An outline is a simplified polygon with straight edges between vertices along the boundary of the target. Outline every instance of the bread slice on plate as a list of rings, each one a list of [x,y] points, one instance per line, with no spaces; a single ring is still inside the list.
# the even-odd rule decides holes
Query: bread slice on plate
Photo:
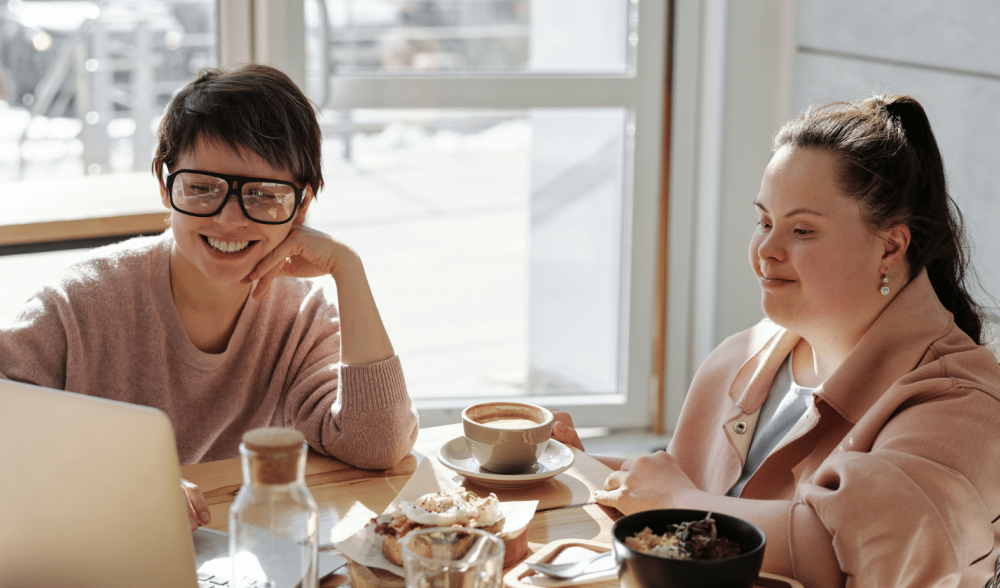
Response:
[[[403,566],[401,536],[391,535],[382,535],[382,553],[391,562],[399,566]],[[449,559],[458,559],[462,557],[471,545],[473,539],[473,535],[467,535],[460,540],[450,544],[450,550]],[[416,543],[417,553],[426,557],[431,557],[434,550],[445,544],[445,537],[435,538],[433,534],[430,542]],[[503,529],[504,519],[487,527],[475,527],[491,533],[498,534]],[[505,538],[501,534],[501,539]]]
[[[504,528],[505,520],[499,508],[499,502],[495,494],[482,498],[460,487],[457,491],[427,494],[412,502],[402,501],[397,512],[377,517],[375,532],[382,536],[382,551],[387,560],[399,566],[403,566],[401,539],[411,531],[429,527],[476,528],[497,534]],[[450,558],[459,558],[467,551],[473,539],[469,536],[448,546]],[[429,557],[433,551],[441,548],[445,540],[443,534],[436,539],[432,533],[430,540],[418,547]]]

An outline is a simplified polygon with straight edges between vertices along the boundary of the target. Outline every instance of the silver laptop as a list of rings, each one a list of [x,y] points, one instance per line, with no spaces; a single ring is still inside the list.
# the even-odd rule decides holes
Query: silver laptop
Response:
[[[156,409],[0,380],[0,586],[16,588],[32,586],[93,588],[114,586],[173,587],[220,586],[228,569],[228,535],[205,529],[190,533],[185,499],[179,485],[180,473],[171,423],[164,413]],[[321,552],[320,577],[347,561]]]

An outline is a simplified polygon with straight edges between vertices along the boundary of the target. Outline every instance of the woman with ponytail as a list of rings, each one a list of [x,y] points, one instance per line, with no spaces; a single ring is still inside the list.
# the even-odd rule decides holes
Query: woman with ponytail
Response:
[[[941,156],[923,108],[910,96],[880,95],[854,103],[838,103],[812,108],[786,124],[777,134],[755,206],[760,221],[750,243],[750,263],[760,282],[765,321],[722,342],[696,373],[668,451],[622,462],[606,460],[618,470],[610,475],[597,501],[627,513],[656,508],[692,508],[735,515],[759,525],[768,537],[763,571],[794,577],[810,588],[849,586],[908,587],[947,586],[980,587],[992,576],[1000,544],[1000,364],[983,345],[983,316],[966,285],[967,261],[960,213],[948,194]],[[553,436],[581,447],[569,416],[561,412]]]

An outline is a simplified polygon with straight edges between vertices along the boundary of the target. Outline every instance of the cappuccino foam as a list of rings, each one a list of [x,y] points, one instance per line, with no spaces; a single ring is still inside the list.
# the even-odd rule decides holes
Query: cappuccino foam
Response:
[[[525,419],[509,418],[505,418],[481,423],[482,424],[491,428],[508,429],[521,429],[535,427],[540,423]]]

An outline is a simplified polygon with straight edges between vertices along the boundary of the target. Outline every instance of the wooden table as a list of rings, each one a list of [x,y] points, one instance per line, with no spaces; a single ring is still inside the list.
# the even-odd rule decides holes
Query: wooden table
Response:
[[[507,489],[486,488],[460,477],[458,481],[477,493],[495,492],[501,501],[539,500],[536,514],[528,529],[529,554],[558,539],[585,539],[611,544],[611,526],[620,515],[617,511],[597,505],[593,496],[594,490],[602,488],[610,469],[587,454],[575,450],[574,467],[559,475],[525,488]],[[319,507],[321,550],[345,538],[343,532],[355,530],[385,509],[413,473],[418,459],[412,453],[394,467],[384,471],[359,470],[338,460],[310,452],[306,468],[306,482]],[[228,512],[242,482],[240,458],[181,467],[183,477],[199,486],[211,511],[212,519],[209,528],[228,531]],[[431,460],[434,468],[453,477],[455,473],[441,465],[436,457],[438,449],[447,441],[462,434],[461,424],[421,429],[414,451]],[[343,582],[342,578],[325,581],[322,586],[333,586]],[[340,522],[344,523],[338,530],[334,527]]]

